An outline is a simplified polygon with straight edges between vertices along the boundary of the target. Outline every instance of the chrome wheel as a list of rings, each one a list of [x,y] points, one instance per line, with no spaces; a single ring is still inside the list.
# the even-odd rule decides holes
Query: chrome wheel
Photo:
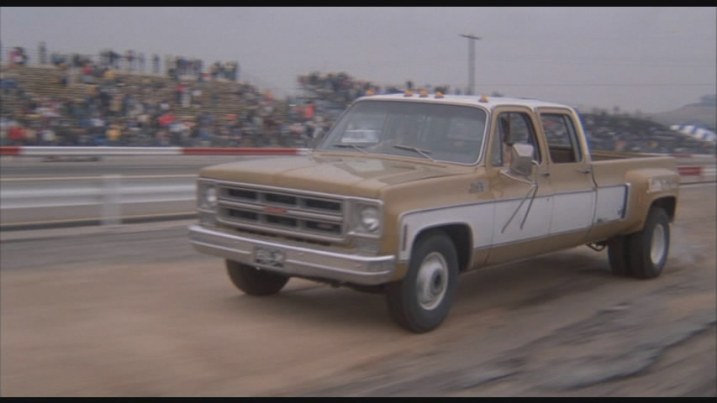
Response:
[[[436,252],[432,252],[425,257],[419,269],[416,282],[418,302],[421,307],[426,310],[432,310],[439,306],[445,295],[448,287],[448,265],[442,254]]]

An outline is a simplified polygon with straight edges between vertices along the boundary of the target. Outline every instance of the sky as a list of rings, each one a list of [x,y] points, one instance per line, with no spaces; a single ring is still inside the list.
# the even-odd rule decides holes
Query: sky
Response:
[[[42,40],[50,52],[95,54],[104,49],[119,51],[134,50],[145,54],[176,55],[202,59],[207,65],[216,61],[238,61],[241,79],[280,96],[298,95],[297,77],[314,71],[329,73],[345,72],[354,78],[378,84],[404,86],[409,79],[417,86],[430,85],[466,89],[469,83],[469,43],[461,34],[475,35],[474,75],[476,92],[489,95],[495,92],[508,96],[536,98],[584,108],[595,107],[633,112],[656,113],[672,110],[716,93],[717,61],[717,7],[617,7],[509,7],[191,7],[30,7],[0,7],[0,37],[4,61],[11,46],[23,46],[33,54]]]

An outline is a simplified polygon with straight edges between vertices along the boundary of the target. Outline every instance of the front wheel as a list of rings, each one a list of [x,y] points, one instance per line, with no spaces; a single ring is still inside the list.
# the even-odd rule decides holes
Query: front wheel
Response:
[[[255,267],[229,260],[225,260],[228,274],[233,284],[240,290],[249,295],[256,296],[266,296],[278,293],[285,285],[288,281],[290,277],[265,270],[259,269]]]
[[[409,264],[409,270],[403,280],[389,284],[386,288],[386,294],[389,311],[392,317],[400,326],[417,333],[427,332],[439,326],[447,316],[451,306],[457,285],[458,272],[458,262],[456,250],[451,240],[444,233],[435,232],[419,239],[414,246]]]

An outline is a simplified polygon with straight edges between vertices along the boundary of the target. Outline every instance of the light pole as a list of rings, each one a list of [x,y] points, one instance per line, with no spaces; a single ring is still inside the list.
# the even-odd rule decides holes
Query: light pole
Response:
[[[468,59],[469,66],[469,82],[468,95],[473,95],[474,91],[474,87],[475,83],[474,84],[475,60],[475,54],[474,45],[476,40],[480,40],[481,38],[474,35],[468,34],[460,34],[460,36],[469,39],[469,61]]]

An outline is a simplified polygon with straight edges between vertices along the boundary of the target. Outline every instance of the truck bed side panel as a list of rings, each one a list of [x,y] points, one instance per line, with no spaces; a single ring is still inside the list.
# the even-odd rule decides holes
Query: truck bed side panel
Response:
[[[671,157],[648,157],[625,158],[598,160],[592,163],[593,176],[597,189],[598,194],[594,226],[589,236],[592,241],[601,240],[610,235],[631,233],[641,229],[651,204],[659,198],[672,197],[677,198],[677,186],[679,179],[676,169],[675,159]],[[664,178],[666,185],[658,188],[652,186],[655,178]],[[612,219],[618,211],[623,216],[617,220]],[[620,205],[625,205],[621,210]]]

